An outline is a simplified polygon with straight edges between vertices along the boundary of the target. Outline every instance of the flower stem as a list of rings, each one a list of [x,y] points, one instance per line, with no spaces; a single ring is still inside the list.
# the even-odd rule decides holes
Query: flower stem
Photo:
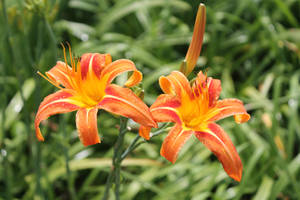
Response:
[[[121,156],[121,160],[124,160],[130,152],[131,152],[137,147],[136,144],[139,139],[140,139],[139,132],[137,135],[128,147],[123,153]]]
[[[121,118],[120,121],[120,127],[119,136],[115,146],[114,153],[114,157],[113,162],[115,173],[115,194],[116,200],[118,200],[120,199],[119,195],[120,185],[120,174],[121,166],[122,158],[121,160],[122,150],[122,146],[124,141],[124,137],[127,131],[127,123],[128,119],[126,118]]]
[[[141,144],[146,142],[142,141],[138,142],[141,137],[137,134],[133,141],[131,143],[123,153],[122,149],[124,141],[124,137],[127,131],[127,123],[128,119],[126,118],[121,118],[120,121],[120,128],[118,138],[116,143],[114,147],[114,153],[112,161],[112,167],[108,176],[104,193],[102,200],[107,200],[109,197],[109,191],[114,181],[115,185],[115,199],[118,200],[120,199],[120,182],[121,164],[124,159],[135,149]],[[168,123],[167,123],[161,127],[155,132],[154,131],[151,137],[156,136],[165,131],[166,127],[170,124]]]
[[[112,163],[112,168],[107,179],[105,191],[102,200],[107,200],[109,196],[109,190],[112,184],[112,183],[114,179],[115,185],[115,192],[116,200],[118,200],[120,199],[119,195],[120,185],[120,174],[121,166],[122,158],[121,160],[122,152],[122,148],[124,140],[124,137],[127,131],[127,123],[128,119],[126,118],[121,118],[120,121],[120,126],[119,135],[116,143],[114,147],[114,153]]]
[[[124,160],[127,156],[130,153],[135,149],[141,144],[146,142],[145,140],[138,143],[137,143],[141,137],[140,138],[139,132],[134,139],[128,147],[123,153],[121,157],[121,160]],[[157,136],[158,135],[164,132],[165,132],[165,128],[168,127],[169,123],[166,123],[155,132],[152,133],[151,137]]]
[[[108,178],[107,177],[106,185],[104,193],[102,200],[107,200],[109,196],[109,190],[112,184],[113,179],[114,175],[114,170],[112,166],[112,169],[110,171]]]

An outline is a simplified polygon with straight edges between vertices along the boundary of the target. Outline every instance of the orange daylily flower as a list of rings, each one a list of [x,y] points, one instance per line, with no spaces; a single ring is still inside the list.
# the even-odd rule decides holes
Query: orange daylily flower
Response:
[[[97,113],[98,109],[103,109],[112,113],[130,118],[140,124],[145,126],[156,127],[156,124],[151,115],[149,109],[142,100],[137,97],[130,89],[121,87],[111,83],[115,77],[124,72],[133,71],[132,75],[124,85],[130,87],[139,83],[142,79],[142,73],[137,70],[133,62],[125,59],[117,60],[113,62],[109,54],[87,53],[82,56],[79,62],[75,62],[70,49],[71,67],[66,63],[66,54],[64,49],[65,62],[58,61],[56,65],[44,75],[40,74],[51,83],[60,89],[60,90],[46,97],[40,105],[35,120],[36,135],[39,141],[44,141],[39,126],[40,122],[55,114],[70,112],[77,110],[76,119],[76,123],[80,140],[85,146],[100,143],[97,127]]]
[[[230,139],[221,127],[214,122],[234,114],[235,122],[240,123],[248,121],[250,116],[245,109],[242,102],[237,99],[229,99],[219,100],[219,95],[221,91],[221,84],[220,80],[207,77],[200,71],[191,86],[185,75],[178,71],[174,71],[168,76],[164,77],[160,77],[159,82],[161,88],[165,94],[160,95],[155,102],[150,108],[151,113],[156,122],[174,122],[175,126],[169,132],[162,145],[160,153],[164,157],[173,163],[176,161],[179,151],[186,141],[194,134],[198,139],[201,142],[217,156],[227,174],[235,180],[240,181],[242,174],[242,164],[239,156],[235,148]],[[149,134],[151,127],[141,127],[140,131],[140,135],[147,139],[151,138]]]

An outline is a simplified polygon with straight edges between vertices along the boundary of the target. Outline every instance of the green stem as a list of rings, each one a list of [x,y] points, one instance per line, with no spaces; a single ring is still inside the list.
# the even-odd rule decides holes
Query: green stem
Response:
[[[112,168],[107,179],[105,191],[102,200],[107,200],[109,196],[109,191],[114,179],[115,185],[115,194],[116,200],[120,200],[120,193],[119,195],[120,187],[120,180],[121,164],[124,159],[135,149],[141,144],[145,142],[145,141],[138,142],[141,137],[140,137],[138,133],[131,143],[123,153],[122,152],[122,148],[124,141],[124,137],[127,131],[127,123],[128,119],[124,118],[121,118],[120,123],[120,129],[118,138],[114,148],[114,153],[112,163]],[[167,123],[160,128],[156,131],[157,132],[152,133],[152,137],[156,136],[165,131],[165,128],[168,127],[169,123]]]
[[[75,200],[77,199],[74,187],[72,178],[72,174],[69,163],[70,160],[69,156],[68,147],[66,143],[63,144],[63,149],[65,160],[66,173],[67,179],[68,188],[71,199]],[[60,128],[63,132],[64,137],[67,138],[67,134],[66,129],[64,125],[65,123],[66,125],[66,116],[63,116],[61,120],[60,121]]]
[[[140,137],[138,133],[137,135],[126,150],[123,153],[121,157],[122,160],[124,160],[128,155],[130,153],[140,145],[143,143],[145,143],[145,140],[138,143],[137,143],[141,137]],[[169,123],[165,123],[164,125],[154,132],[153,132],[151,137],[157,136],[158,135],[164,132],[165,132],[165,128],[168,127]]]
[[[114,151],[115,152],[114,157],[113,164],[114,162],[115,178],[115,194],[116,200],[118,200],[120,199],[119,195],[120,187],[120,178],[121,164],[122,160],[121,158],[122,152],[122,148],[124,141],[124,137],[127,131],[127,123],[128,119],[124,118],[121,118],[120,121],[120,130],[119,135]]]
[[[128,147],[123,153],[121,157],[121,160],[124,160],[130,152],[132,152],[137,146],[135,145],[140,138],[139,134],[137,134],[137,135]]]
[[[109,190],[112,184],[113,179],[114,175],[114,169],[112,166],[112,169],[111,169],[108,177],[106,183],[106,185],[104,193],[102,200],[107,200],[109,196]]]
[[[120,128],[118,138],[116,143],[114,147],[114,153],[112,163],[112,168],[107,179],[105,191],[103,196],[102,200],[107,200],[109,196],[109,190],[112,184],[113,180],[115,180],[115,192],[116,200],[118,200],[120,199],[119,195],[120,185],[120,174],[121,166],[122,158],[121,160],[122,152],[122,148],[124,141],[124,137],[127,131],[127,123],[128,119],[126,118],[121,118],[120,121]]]
[[[169,121],[168,123],[166,123],[154,132],[152,133],[151,138],[156,136],[166,131],[166,128],[170,125]]]

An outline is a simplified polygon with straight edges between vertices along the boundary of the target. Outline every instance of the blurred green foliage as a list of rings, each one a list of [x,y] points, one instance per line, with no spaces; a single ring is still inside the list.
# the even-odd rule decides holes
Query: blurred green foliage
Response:
[[[166,0],[68,0],[0,0],[0,177],[0,199],[100,199],[103,193],[112,155],[112,149],[118,133],[116,126],[118,119],[102,110],[98,116],[100,133],[103,139],[101,144],[85,148],[78,139],[75,127],[74,113],[52,117],[41,126],[46,138],[45,143],[39,143],[35,137],[33,124],[35,112],[43,98],[56,89],[36,74],[37,70],[44,72],[50,69],[62,56],[60,43],[68,41],[77,57],[86,52],[110,53],[114,59],[125,58],[133,60],[144,74],[143,85],[145,91],[145,101],[150,105],[161,92],[157,82],[158,77],[179,68],[179,63],[184,57],[192,34],[194,19],[200,1]],[[300,79],[300,26],[300,2],[296,0],[247,0],[241,1],[227,0],[205,1],[207,8],[207,23],[203,49],[195,73],[201,69],[207,70],[209,75],[222,80],[222,98],[235,97],[243,100],[252,117],[248,124],[236,125],[232,119],[222,120],[220,123],[230,136],[236,146],[244,165],[243,178],[241,183],[236,183],[226,175],[217,159],[201,144],[194,138],[185,145],[176,164],[172,165],[159,155],[160,146],[166,134],[162,134],[137,148],[124,163],[122,175],[122,199],[190,199],[194,200],[209,199],[219,200],[228,199],[300,199],[300,123],[299,119]],[[132,123],[132,132],[126,135],[125,142],[127,146],[137,133],[137,127]]]

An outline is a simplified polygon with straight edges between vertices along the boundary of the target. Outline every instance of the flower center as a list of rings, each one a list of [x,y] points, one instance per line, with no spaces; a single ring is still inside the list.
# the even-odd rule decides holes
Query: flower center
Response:
[[[193,87],[193,98],[191,99],[190,97],[186,96],[182,97],[181,102],[181,106],[179,109],[184,125],[186,128],[195,130],[199,130],[203,129],[212,117],[216,115],[218,111],[214,106],[210,106],[209,103],[209,95],[207,87],[203,87],[199,88],[197,87]]]
[[[74,62],[71,62],[72,65],[71,84],[74,91],[72,99],[82,102],[82,107],[93,107],[97,105],[103,98],[105,94],[106,83],[107,81],[103,79],[101,79],[95,74],[93,70],[89,70],[85,77],[83,78],[82,76],[80,62],[77,62],[76,67]],[[93,55],[90,60],[90,65],[92,65],[93,59]]]

